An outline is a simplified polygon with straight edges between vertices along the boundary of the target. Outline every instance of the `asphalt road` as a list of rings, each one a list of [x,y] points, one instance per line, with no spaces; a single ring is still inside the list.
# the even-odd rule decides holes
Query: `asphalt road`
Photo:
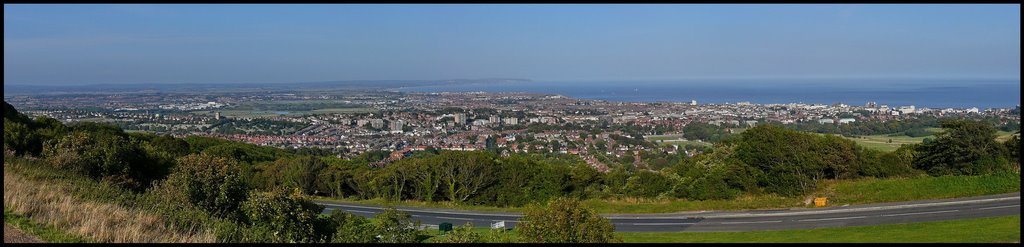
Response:
[[[679,231],[698,232],[748,231],[771,230],[802,229],[921,222],[999,216],[1020,215],[1020,192],[1006,194],[952,199],[872,204],[818,208],[799,208],[778,210],[726,211],[706,211],[663,214],[608,214],[602,215],[611,220],[618,232],[675,232]],[[475,227],[488,227],[493,222],[504,221],[507,227],[513,227],[521,217],[521,214],[410,207],[394,207],[412,215],[415,220],[419,220],[428,227],[448,222],[458,226],[471,221]],[[369,217],[383,210],[380,206],[327,202],[316,202],[326,207],[325,212],[332,210],[344,210],[354,214]]]

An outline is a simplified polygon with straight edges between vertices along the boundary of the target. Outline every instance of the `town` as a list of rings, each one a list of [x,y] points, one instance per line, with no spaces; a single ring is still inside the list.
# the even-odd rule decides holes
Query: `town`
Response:
[[[463,93],[405,93],[390,91],[339,91],[334,92],[269,92],[186,94],[152,93],[93,95],[40,95],[7,97],[7,101],[33,116],[46,116],[65,122],[92,121],[113,123],[129,131],[143,131],[176,136],[210,136],[262,145],[286,148],[314,148],[328,150],[340,158],[351,157],[370,151],[390,153],[376,165],[384,165],[422,150],[493,150],[506,156],[512,153],[551,153],[577,156],[600,171],[607,171],[610,163],[631,164],[641,168],[648,167],[641,156],[660,155],[695,155],[713,144],[707,140],[683,138],[683,128],[693,122],[720,126],[729,133],[766,123],[786,124],[813,123],[825,125],[845,125],[868,121],[884,122],[930,116],[934,117],[955,116],[998,119],[1002,124],[1019,122],[1019,114],[1010,114],[1014,109],[949,108],[937,109],[890,105],[867,102],[863,105],[790,103],[786,104],[754,104],[747,102],[716,104],[700,104],[696,101],[647,103],[578,99],[552,94],[467,92]]]

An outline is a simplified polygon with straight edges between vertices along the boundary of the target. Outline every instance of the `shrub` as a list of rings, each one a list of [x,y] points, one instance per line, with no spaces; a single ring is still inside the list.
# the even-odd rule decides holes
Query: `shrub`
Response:
[[[341,210],[333,210],[329,217],[330,225],[335,228],[330,241],[332,243],[371,243],[375,241],[375,236],[369,222],[366,218],[348,213]]]
[[[263,236],[262,239],[252,239],[261,242],[288,243],[310,243],[325,242],[325,237],[317,231],[319,225],[324,223],[318,216],[324,207],[307,200],[298,190],[288,195],[280,191],[262,192],[254,191],[242,205],[241,209],[250,225],[256,236]]]
[[[419,221],[413,222],[409,214],[405,212],[399,211],[393,208],[389,208],[374,216],[374,220],[371,227],[376,235],[376,241],[380,243],[413,243],[418,242],[418,237],[421,233],[418,229],[420,225]]]
[[[673,184],[670,178],[660,173],[643,170],[638,172],[628,179],[624,189],[627,195],[648,198],[653,198],[670,191]]]
[[[246,198],[248,188],[243,182],[237,163],[224,158],[201,155],[189,155],[178,159],[178,164],[167,180],[166,179],[158,190],[166,194],[169,200],[194,205],[219,217],[237,218],[238,207]]]
[[[900,177],[913,176],[922,172],[914,169],[912,162],[915,154],[914,145],[904,145],[896,150],[890,152],[886,152],[870,149],[865,149],[863,154],[860,158],[861,165],[858,172],[860,175],[865,176],[881,178],[890,177]]]
[[[41,146],[38,136],[26,124],[13,121],[5,118],[4,121],[4,145],[12,149],[17,155],[30,154],[37,154],[40,152]]]
[[[126,186],[132,189],[140,189],[151,181],[161,177],[159,164],[151,162],[138,144],[118,135],[100,134],[91,132],[77,131],[62,138],[53,146],[47,148],[45,152],[47,158],[51,165],[55,168],[89,176],[94,179],[107,179]]]
[[[913,128],[915,129],[910,129],[906,131],[904,131],[904,135],[911,137],[920,137],[932,135],[932,133],[928,131],[923,128]]]
[[[548,203],[547,207],[532,206],[526,212],[517,227],[525,240],[530,242],[547,243],[599,243],[620,242],[622,241],[614,236],[614,227],[609,220],[604,218],[582,205],[579,200],[568,198],[558,198]]]
[[[479,234],[472,231],[473,226],[472,223],[467,223],[461,227],[457,227],[441,236],[433,238],[432,241],[434,243],[479,243],[483,241],[483,237]]]
[[[913,163],[915,168],[927,171],[931,175],[935,176],[946,175],[977,175],[1010,170],[1009,162],[1005,158],[1005,147],[996,142],[996,130],[990,125],[984,122],[965,120],[945,120],[940,122],[941,126],[948,130],[938,134],[937,138],[932,141],[920,144],[916,149],[920,155],[915,155]]]

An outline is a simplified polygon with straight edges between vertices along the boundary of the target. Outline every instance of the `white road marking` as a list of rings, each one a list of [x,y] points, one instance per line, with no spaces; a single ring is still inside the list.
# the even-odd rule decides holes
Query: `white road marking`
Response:
[[[372,214],[376,212],[367,211],[355,210],[346,210],[342,209],[342,211],[354,212],[359,213],[368,213]]]
[[[476,219],[464,218],[456,217],[452,217],[434,216],[423,216],[426,217],[430,217],[442,219],[462,220],[464,220],[471,221]]]
[[[797,220],[800,221],[820,221],[835,220],[852,219],[867,218],[867,216],[855,216],[853,217],[847,217],[829,218],[811,219]]]
[[[783,221],[751,221],[749,222],[721,222],[721,224],[748,224],[765,223],[780,223]]]
[[[703,217],[705,218],[731,218],[752,217],[775,216],[805,215],[847,212],[878,211],[896,209],[912,208],[938,206],[949,205],[967,204],[989,202],[1002,201],[1020,200],[1020,195],[1015,196],[981,199],[952,201],[938,202],[920,203],[886,206],[880,206],[853,208],[828,209],[790,212],[772,213],[755,213],[751,212],[741,213],[729,213],[718,215],[709,215]]]
[[[947,210],[943,211],[937,211],[921,212],[909,213],[895,214],[891,214],[881,215],[884,217],[900,216],[911,215],[932,214],[953,212],[955,212],[960,211],[958,210]]]
[[[636,226],[647,225],[692,225],[697,223],[634,223],[631,225],[638,225]]]
[[[419,212],[439,214],[467,215],[486,216],[511,217],[522,217],[522,215],[512,214],[495,214],[472,212],[456,212],[446,211],[438,209],[425,210],[411,209],[407,209],[395,208],[401,211],[410,212]],[[363,206],[349,205],[321,202],[318,201],[317,204],[339,207],[340,208],[344,208],[348,207],[353,208],[358,208],[371,209],[384,210],[384,207]]]
[[[990,207],[980,208],[977,210],[985,210],[992,209],[1003,208],[1016,207],[1020,207],[1020,205],[1008,205],[1006,206],[1000,206]]]

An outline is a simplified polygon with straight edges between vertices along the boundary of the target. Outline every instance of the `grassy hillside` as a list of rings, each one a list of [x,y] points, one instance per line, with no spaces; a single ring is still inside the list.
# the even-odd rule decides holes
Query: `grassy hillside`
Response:
[[[952,198],[1004,193],[1020,191],[1020,173],[1004,173],[979,176],[951,176],[933,177],[925,176],[913,178],[897,178],[885,179],[869,178],[849,181],[835,182],[826,187],[827,189],[820,194],[829,197],[834,204],[850,204],[880,202],[891,202],[917,200]]]

